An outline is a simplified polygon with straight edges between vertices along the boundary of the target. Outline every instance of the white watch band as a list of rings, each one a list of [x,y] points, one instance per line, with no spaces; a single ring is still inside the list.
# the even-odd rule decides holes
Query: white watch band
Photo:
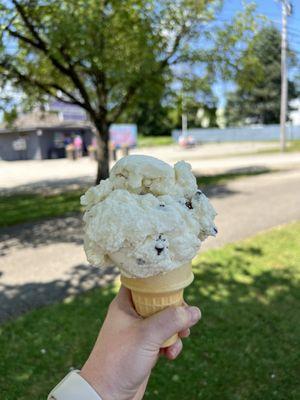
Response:
[[[48,396],[48,400],[101,400],[101,397],[97,393],[81,375],[79,374],[80,370],[74,370],[69,373],[60,383],[58,383]]]

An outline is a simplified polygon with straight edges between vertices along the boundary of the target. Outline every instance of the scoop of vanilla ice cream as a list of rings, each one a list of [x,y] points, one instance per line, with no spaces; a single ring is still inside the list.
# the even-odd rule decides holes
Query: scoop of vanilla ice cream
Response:
[[[89,189],[81,198],[81,203],[85,208],[84,220],[85,224],[84,248],[89,262],[97,266],[117,265],[123,275],[130,277],[144,277],[153,276],[174,269],[191,260],[197,252],[203,240],[210,235],[214,236],[217,232],[214,221],[216,213],[206,196],[197,187],[196,180],[191,171],[191,166],[183,161],[178,162],[173,168],[166,163],[153,157],[138,155],[132,155],[123,158],[117,162],[111,171],[109,179],[103,181],[98,185]]]

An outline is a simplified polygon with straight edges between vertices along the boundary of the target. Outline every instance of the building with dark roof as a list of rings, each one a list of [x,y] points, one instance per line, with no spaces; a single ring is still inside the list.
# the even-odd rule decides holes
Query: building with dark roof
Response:
[[[83,143],[83,153],[86,153],[88,146],[92,143],[93,133],[93,128],[90,122],[86,120],[66,120],[60,112],[54,111],[42,111],[38,110],[31,113],[20,115],[11,127],[0,125],[0,159],[9,161],[29,159],[37,159],[58,158],[65,157],[65,147],[75,136],[80,135]]]

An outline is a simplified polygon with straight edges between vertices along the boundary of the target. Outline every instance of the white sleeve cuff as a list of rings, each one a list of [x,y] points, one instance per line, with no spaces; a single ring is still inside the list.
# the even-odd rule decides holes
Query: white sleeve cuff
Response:
[[[58,383],[48,396],[48,400],[101,400],[101,398],[98,394],[89,384],[79,373],[79,370],[74,370],[69,373],[60,383]]]

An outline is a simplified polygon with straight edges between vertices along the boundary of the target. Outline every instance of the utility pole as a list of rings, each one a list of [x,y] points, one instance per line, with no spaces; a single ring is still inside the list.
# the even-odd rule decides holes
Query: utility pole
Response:
[[[187,137],[187,115],[185,111],[185,109],[184,94],[182,97],[182,128],[182,135],[183,137]]]
[[[280,147],[282,152],[284,152],[286,148],[286,128],[288,97],[288,91],[287,68],[286,58],[287,44],[287,16],[291,15],[292,7],[288,0],[281,0],[282,4],[282,24],[281,47],[281,97],[280,120]]]

